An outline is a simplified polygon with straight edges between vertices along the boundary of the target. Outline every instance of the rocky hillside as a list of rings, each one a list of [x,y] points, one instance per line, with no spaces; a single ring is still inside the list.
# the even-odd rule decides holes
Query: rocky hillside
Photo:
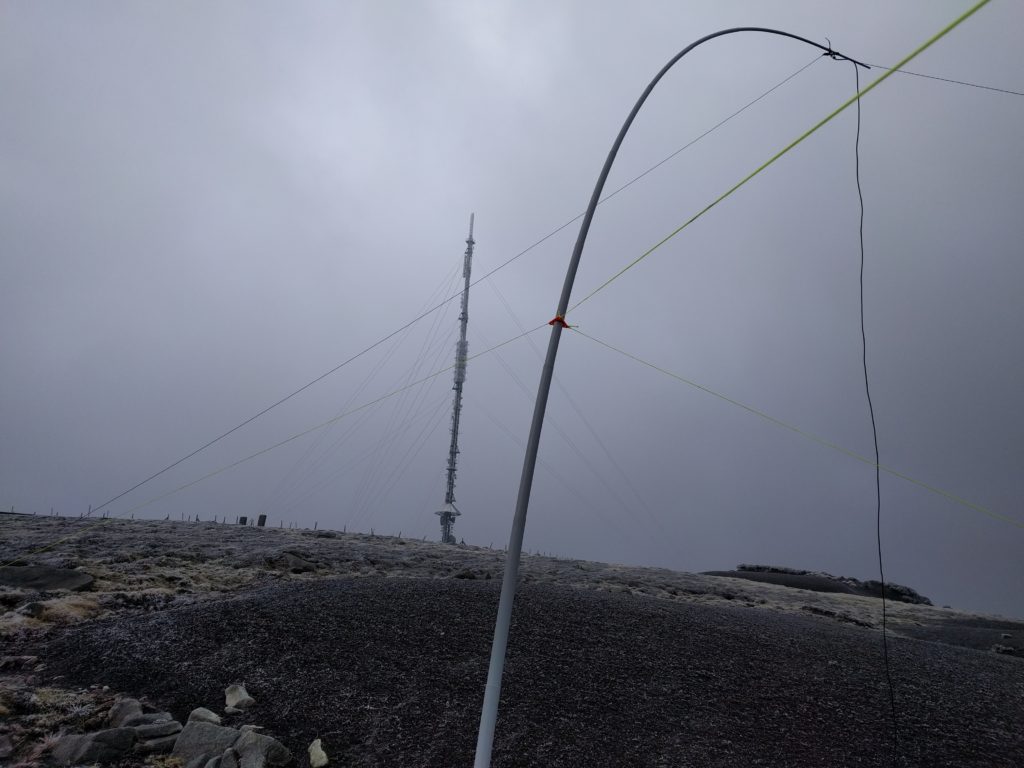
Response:
[[[238,744],[247,725],[284,746],[299,766],[310,765],[309,745],[317,737],[332,766],[434,766],[471,764],[503,555],[498,551],[378,537],[179,523],[109,521],[92,526],[50,518],[14,520],[0,515],[0,558],[83,571],[95,579],[80,592],[6,588],[1,641],[0,697],[10,764],[41,764],[52,757],[61,731],[85,733],[111,728],[110,710],[121,696],[139,699],[145,713],[168,715],[166,722],[185,723],[197,706],[215,709]],[[497,766],[744,766],[893,765],[892,723],[877,626],[879,600],[855,594],[814,591],[732,578],[529,556],[515,613],[494,761]],[[890,655],[897,714],[897,765],[1017,766],[1024,763],[1024,659],[1017,658],[1024,625],[922,605],[893,603]],[[242,682],[255,701],[249,708],[224,711],[224,689]],[[169,766],[170,757],[128,751],[119,765]]]

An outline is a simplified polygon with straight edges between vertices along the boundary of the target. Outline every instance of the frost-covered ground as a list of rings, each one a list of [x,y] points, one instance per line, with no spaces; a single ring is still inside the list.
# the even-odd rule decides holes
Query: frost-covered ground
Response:
[[[330,575],[423,578],[500,579],[504,568],[504,551],[467,545],[447,546],[431,541],[356,533],[248,527],[204,522],[100,520],[0,515],[0,563],[19,561],[85,570],[97,579],[91,592],[45,599],[46,610],[36,619],[10,610],[0,618],[0,634],[91,618],[133,605],[150,608],[208,598],[282,579],[315,579]],[[745,605],[773,611],[810,614],[867,627],[881,626],[881,601],[871,597],[797,589],[727,577],[524,554],[521,570],[521,581],[557,584],[583,589],[642,595],[661,600],[717,605]],[[956,622],[986,622],[991,618],[950,609],[889,601],[888,610],[889,630],[919,635],[921,628]],[[19,597],[13,589],[0,594],[6,607],[14,607]]]
[[[69,593],[0,588],[0,752],[6,737],[14,751],[9,765],[43,766],[55,733],[97,730],[117,694],[139,697],[183,720],[194,706],[216,707],[226,684],[244,681],[258,704],[230,723],[263,725],[306,765],[305,746],[319,736],[335,766],[442,766],[470,764],[504,555],[500,550],[379,536],[165,521],[77,520],[0,515],[0,566],[12,561],[83,570],[95,579],[87,590]],[[742,579],[528,555],[524,558],[495,747],[494,766],[745,766],[897,765],[1020,766],[1024,761],[1024,660],[1019,657],[1024,624],[924,605],[889,602],[889,648],[899,727],[899,753],[893,761],[888,686],[882,666],[879,599],[800,589]],[[137,757],[120,765],[170,766],[160,758]]]

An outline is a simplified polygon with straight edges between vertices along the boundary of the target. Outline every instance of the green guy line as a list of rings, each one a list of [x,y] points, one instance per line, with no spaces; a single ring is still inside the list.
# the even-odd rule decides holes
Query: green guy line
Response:
[[[567,315],[601,291],[681,232],[719,203],[728,197],[842,112],[892,75],[988,3],[989,0],[980,1],[934,35],[874,81],[849,99],[738,182],[666,236],[576,303],[567,311]]]

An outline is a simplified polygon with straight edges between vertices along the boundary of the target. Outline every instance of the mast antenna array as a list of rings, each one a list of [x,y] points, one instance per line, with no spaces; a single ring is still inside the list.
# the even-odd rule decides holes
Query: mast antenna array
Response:
[[[473,238],[474,214],[471,214],[463,268],[464,288],[461,301],[460,326],[460,333],[456,348],[454,374],[451,437],[447,467],[447,479],[444,506],[436,514],[440,517],[441,533],[441,542],[451,544],[457,543],[453,530],[455,519],[462,514],[455,505],[455,497],[454,492],[457,467],[459,429],[461,412],[463,387],[466,377],[468,350],[467,332],[468,322],[468,305],[473,248],[475,243]]]

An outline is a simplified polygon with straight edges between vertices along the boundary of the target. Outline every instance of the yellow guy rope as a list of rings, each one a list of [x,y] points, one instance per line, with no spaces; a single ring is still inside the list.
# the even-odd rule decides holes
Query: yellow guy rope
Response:
[[[572,306],[566,314],[573,311],[635,266],[656,250],[673,238],[719,203],[728,197],[842,112],[876,87],[988,3],[990,0],[981,0],[917,48],[861,91],[851,97],[832,112],[782,149],[745,177],[627,265]]]

